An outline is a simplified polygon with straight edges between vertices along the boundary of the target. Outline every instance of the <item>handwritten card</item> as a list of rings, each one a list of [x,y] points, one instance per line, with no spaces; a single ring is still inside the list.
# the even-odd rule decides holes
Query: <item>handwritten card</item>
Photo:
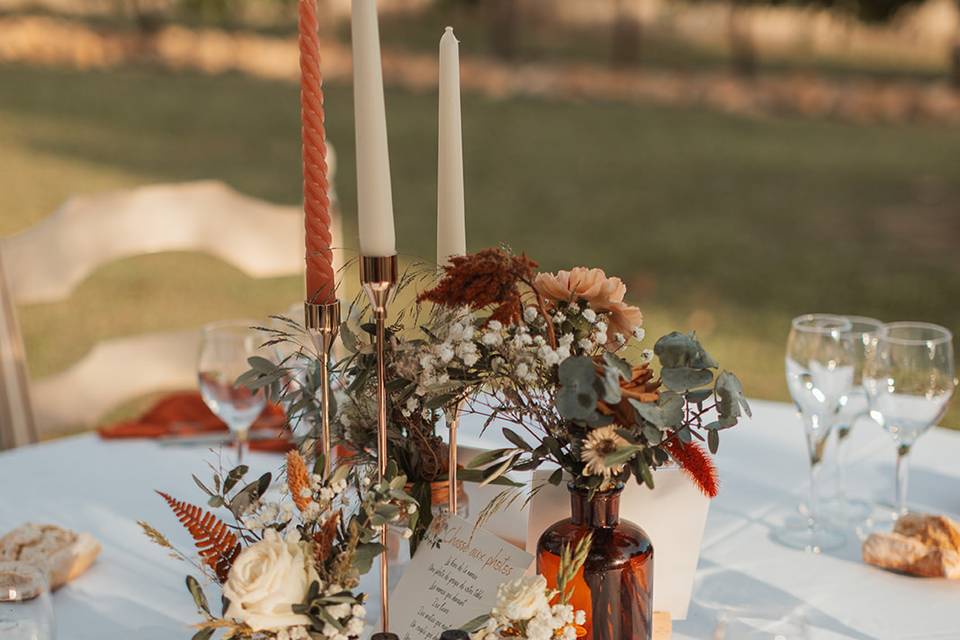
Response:
[[[473,619],[490,611],[496,603],[496,592],[500,584],[522,577],[533,561],[533,556],[458,516],[454,515],[435,518],[417,551],[391,595],[391,630],[403,640],[436,640],[444,630],[456,628]]]

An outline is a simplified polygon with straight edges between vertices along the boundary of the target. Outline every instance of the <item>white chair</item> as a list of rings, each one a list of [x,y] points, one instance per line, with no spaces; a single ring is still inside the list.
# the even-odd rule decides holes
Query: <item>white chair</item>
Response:
[[[108,340],[97,344],[83,359],[58,374],[30,383],[15,306],[62,300],[97,267],[120,258],[166,251],[198,251],[216,256],[253,277],[262,278],[303,273],[303,215],[300,207],[276,205],[242,195],[219,181],[205,181],[155,186],[71,198],[52,215],[20,234],[0,239],[0,449],[16,447],[75,426],[91,427],[108,409],[137,396],[156,391],[192,387],[195,383],[195,361],[200,331],[149,334]],[[339,220],[334,214],[334,246],[340,246]]]

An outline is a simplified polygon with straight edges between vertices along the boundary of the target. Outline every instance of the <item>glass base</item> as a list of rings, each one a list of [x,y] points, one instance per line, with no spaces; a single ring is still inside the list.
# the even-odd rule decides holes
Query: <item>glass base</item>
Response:
[[[846,536],[840,531],[819,524],[813,528],[809,526],[809,520],[805,518],[790,519],[782,526],[773,530],[772,535],[773,539],[783,545],[793,549],[801,550],[811,553],[818,553],[835,550],[843,547],[846,543]]]
[[[864,500],[836,496],[822,500],[820,507],[820,513],[823,518],[843,528],[851,528],[859,525],[870,516],[874,509],[870,503]],[[799,508],[800,513],[804,515],[808,514],[807,504],[802,503]]]

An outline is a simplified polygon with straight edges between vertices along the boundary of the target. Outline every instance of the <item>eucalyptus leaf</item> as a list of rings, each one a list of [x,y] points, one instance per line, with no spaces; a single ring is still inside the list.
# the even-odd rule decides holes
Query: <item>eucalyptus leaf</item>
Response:
[[[548,481],[551,485],[555,486],[559,486],[563,478],[563,468],[558,468],[549,476]]]
[[[192,575],[186,575],[186,585],[198,609],[210,615],[209,605],[206,597],[198,581]]]
[[[468,469],[474,469],[484,467],[502,458],[510,452],[514,451],[514,449],[501,448],[503,449],[496,449],[483,452],[477,455],[469,461],[466,465]]]
[[[208,627],[198,631],[192,636],[191,640],[209,640],[217,630],[216,628],[212,627]]]
[[[506,427],[505,426],[502,430],[503,435],[513,444],[519,448],[527,451],[531,451],[532,447],[526,443],[522,437],[511,429]]]
[[[670,368],[663,368],[661,372],[661,378],[664,384],[671,390],[680,393],[684,393],[692,389],[705,386],[713,381],[713,373],[707,369],[696,369],[689,367],[672,367]]]
[[[716,430],[709,430],[707,436],[708,447],[711,454],[716,454],[718,450],[719,446],[719,432]]]
[[[558,368],[558,375],[560,387],[556,395],[556,406],[561,416],[569,420],[586,420],[594,415],[599,397],[594,385],[597,376],[592,359],[584,356],[576,356],[565,359]]]
[[[658,357],[663,368],[688,367],[699,369],[715,368],[719,365],[704,349],[694,334],[685,334],[678,332],[672,332],[657,340],[654,346],[654,353]]]
[[[642,447],[635,445],[628,445],[630,446],[621,447],[610,453],[604,456],[604,466],[611,467],[624,464],[632,458]]]
[[[603,358],[605,363],[611,368],[618,372],[619,375],[625,380],[630,380],[632,377],[632,369],[629,363],[615,354],[608,352],[604,352]]]
[[[723,371],[717,378],[715,389],[718,397],[718,413],[721,418],[738,418],[742,412],[749,416],[753,415],[745,398],[742,385],[736,375],[728,371]]]

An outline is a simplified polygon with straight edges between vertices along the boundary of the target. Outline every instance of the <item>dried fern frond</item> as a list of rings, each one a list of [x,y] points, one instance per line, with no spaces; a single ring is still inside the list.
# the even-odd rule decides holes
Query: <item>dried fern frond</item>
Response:
[[[287,453],[287,460],[286,471],[288,488],[291,494],[292,499],[298,509],[302,512],[309,506],[312,501],[311,495],[305,495],[304,489],[310,491],[310,481],[309,472],[302,456],[297,450],[292,450]]]
[[[156,492],[165,500],[181,523],[192,536],[205,564],[213,569],[221,583],[226,581],[231,565],[242,550],[237,537],[224,523],[215,516],[194,505],[173,498],[167,494],[160,491]]]

